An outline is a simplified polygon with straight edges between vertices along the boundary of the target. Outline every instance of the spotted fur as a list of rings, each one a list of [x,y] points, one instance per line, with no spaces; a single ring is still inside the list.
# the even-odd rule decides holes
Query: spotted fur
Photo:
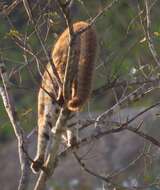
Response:
[[[73,61],[78,63],[78,70],[76,76],[72,85],[71,96],[67,103],[68,110],[70,110],[70,118],[68,121],[67,126],[72,126],[75,122],[75,111],[79,111],[86,102],[89,97],[91,90],[92,79],[93,77],[94,64],[96,56],[97,42],[95,31],[92,27],[88,27],[88,23],[80,21],[72,25],[75,33],[79,32],[87,27],[88,29],[76,36],[76,41],[73,48],[77,49],[76,50],[75,55],[72,57]],[[39,91],[38,98],[38,132],[37,155],[35,161],[32,165],[33,172],[38,172],[40,168],[44,162],[46,149],[50,135],[51,128],[54,126],[58,117],[61,106],[63,106],[63,94],[61,89],[60,89],[55,81],[52,68],[50,64],[47,64],[43,77],[41,87]],[[67,28],[61,35],[57,41],[52,51],[52,59],[55,66],[58,74],[63,85],[65,69],[67,61],[68,50],[69,44],[69,33]],[[61,97],[61,101],[57,101],[57,97]]]

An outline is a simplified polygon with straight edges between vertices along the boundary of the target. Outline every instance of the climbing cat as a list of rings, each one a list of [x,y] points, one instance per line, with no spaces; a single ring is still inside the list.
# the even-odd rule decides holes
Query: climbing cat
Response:
[[[71,92],[71,96],[67,103],[67,107],[70,111],[70,115],[67,123],[67,127],[74,124],[75,112],[79,111],[86,102],[90,96],[93,76],[94,66],[97,50],[97,39],[95,30],[86,22],[80,21],[73,24],[73,30],[76,36],[77,33],[74,45],[75,53],[72,57],[72,61],[76,62],[78,65],[77,73],[73,82]],[[53,72],[51,64],[47,64],[46,68],[44,72],[40,90],[38,96],[38,133],[37,154],[35,160],[32,164],[32,168],[34,172],[38,172],[40,168],[44,162],[46,149],[50,135],[51,128],[55,126],[60,110],[64,103],[63,94],[62,90],[58,86],[54,78]],[[69,42],[69,32],[68,27],[60,36],[55,44],[53,49],[51,53],[52,59],[62,84],[64,79],[65,69],[67,61]],[[82,30],[86,30],[82,32]]]

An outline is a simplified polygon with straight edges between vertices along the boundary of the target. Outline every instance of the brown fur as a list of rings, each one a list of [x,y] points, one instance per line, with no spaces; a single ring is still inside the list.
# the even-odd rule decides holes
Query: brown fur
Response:
[[[72,86],[72,96],[67,105],[68,105],[68,109],[72,111],[79,111],[81,108],[86,102],[90,94],[91,90],[91,85],[93,76],[94,64],[96,56],[97,46],[97,40],[95,31],[93,28],[89,27],[86,31],[77,36],[78,39],[76,40],[75,47],[77,51],[73,58],[76,61],[78,61],[78,73],[75,80],[74,79],[74,83]],[[59,75],[62,82],[63,83],[64,78],[65,68],[67,61],[68,48],[69,38],[69,32],[67,28],[61,35],[55,45],[52,54],[53,61],[55,65]],[[74,24],[73,27],[75,33],[80,31],[88,27],[88,23],[82,21]]]
[[[63,95],[62,91],[58,86],[55,81],[51,65],[47,64],[43,77],[40,90],[39,89],[38,102],[38,133],[37,154],[35,160],[32,164],[31,168],[35,173],[39,171],[42,166],[44,162],[46,149],[50,135],[51,128],[54,127],[58,117],[60,109],[63,104]],[[75,48],[77,53],[73,56],[74,62],[78,62],[78,70],[76,76],[72,85],[71,96],[67,103],[68,109],[74,112],[80,110],[87,100],[90,94],[91,90],[91,86],[93,75],[94,65],[96,54],[97,44],[96,35],[94,29],[90,27],[84,32],[77,36],[76,41],[73,48]],[[61,35],[57,41],[53,49],[52,54],[52,58],[60,78],[63,85],[64,76],[67,59],[68,52],[69,36],[68,29],[66,29]],[[88,26],[88,23],[80,21],[74,24],[73,27],[75,33],[80,31]],[[69,119],[67,125],[73,125],[75,122]],[[70,112],[70,115],[73,117],[75,113]],[[60,98],[58,102],[56,100],[58,96]],[[71,140],[71,136],[68,140],[69,141]]]

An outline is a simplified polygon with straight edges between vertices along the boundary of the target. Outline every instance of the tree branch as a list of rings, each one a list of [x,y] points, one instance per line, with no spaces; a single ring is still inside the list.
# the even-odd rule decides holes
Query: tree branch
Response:
[[[52,129],[52,138],[51,136],[52,141],[50,150],[46,161],[44,165],[46,169],[46,172],[43,171],[41,172],[35,187],[35,190],[43,190],[45,187],[46,182],[54,172],[56,165],[56,161],[57,155],[61,141],[61,137],[65,130],[67,129],[63,127],[66,126],[66,122],[68,118],[69,113],[70,113],[66,107],[65,108],[65,104],[63,108],[62,108],[57,121],[56,124],[55,128]],[[73,57],[75,53],[75,49],[74,51],[73,46],[74,41],[72,37],[73,35],[73,29],[71,23],[69,10],[67,6],[69,6],[63,4],[59,1],[57,1],[65,17],[65,19],[69,29],[69,35],[70,39],[68,53],[67,61],[67,65],[65,70],[64,85],[63,83],[64,98],[65,100],[69,98],[71,94],[71,87],[74,76],[75,75],[71,76],[70,73],[70,68],[71,70],[76,67],[75,63],[73,63]],[[75,72],[71,72],[74,74],[75,74]],[[53,139],[53,135],[54,137],[54,142]]]
[[[8,16],[15,8],[18,4],[22,2],[22,0],[16,0],[12,2],[9,6],[5,6],[5,4],[3,7],[3,1],[2,3],[2,7],[0,7],[0,14],[2,11],[2,15],[3,14],[6,16]],[[1,6],[1,2],[0,4]]]
[[[153,41],[151,34],[151,23],[150,16],[151,8],[149,6],[149,0],[145,0],[146,15],[147,25],[145,33],[149,49],[153,57],[153,58],[158,66],[160,66],[160,60],[155,47]]]
[[[59,6],[60,10],[61,10],[65,20],[66,24],[67,28],[68,26],[69,36],[69,44],[68,48],[67,63],[66,65],[64,78],[63,91],[64,100],[66,100],[66,101],[71,97],[71,93],[72,85],[74,79],[77,72],[78,67],[78,63],[74,61],[75,59],[74,60],[76,50],[75,45],[77,35],[75,35],[71,19],[69,3],[70,2],[69,0],[67,4],[62,4],[60,0],[57,0],[57,2]]]
[[[22,145],[24,146],[27,151],[28,146],[27,142],[27,138],[21,126],[20,127],[20,122],[16,111],[15,108],[13,97],[10,87],[9,82],[8,76],[4,64],[1,59],[0,68],[0,76],[2,80],[2,84],[0,84],[0,94],[2,98],[4,106],[9,118],[15,133],[16,137],[18,141],[18,149],[20,162],[21,168],[21,178],[20,178],[18,190],[26,190],[27,187],[29,183],[30,166],[29,161],[26,156],[26,155],[23,151]]]
[[[57,161],[57,156],[59,148],[61,141],[61,137],[63,133],[64,133],[66,129],[65,128],[68,117],[69,112],[66,108],[62,108],[58,119],[56,123],[55,129],[54,127],[52,130],[51,143],[51,147],[49,151],[49,154],[46,161],[44,165],[45,171],[45,172],[43,171],[41,172],[37,182],[34,190],[44,190],[46,183],[46,182],[53,174],[56,167]],[[54,137],[54,141],[53,139]]]
[[[140,117],[145,113],[154,108],[160,105],[160,102],[158,102],[154,104],[143,110],[128,120],[126,122],[122,123],[115,121],[109,121],[109,122],[112,127],[112,125],[115,127],[110,129],[101,131],[102,130],[95,131],[88,137],[81,139],[81,141],[75,144],[68,148],[64,151],[60,153],[58,157],[59,159],[60,160],[64,158],[65,156],[71,152],[73,148],[77,147],[79,148],[97,139],[99,139],[107,135],[111,135],[110,134],[122,132],[122,131],[127,130],[137,134],[139,136],[148,141],[154,145],[158,147],[160,147],[160,142],[153,137],[147,134],[142,131],[139,131],[139,129],[141,125],[137,127],[132,127],[130,124]],[[88,124],[88,122],[87,120],[87,124],[82,124],[85,125],[80,127],[83,129],[89,126],[88,125],[92,125],[97,121],[92,121]],[[105,127],[106,123],[106,118],[105,116],[101,122],[102,122],[104,127]],[[108,128],[108,123],[107,126]]]

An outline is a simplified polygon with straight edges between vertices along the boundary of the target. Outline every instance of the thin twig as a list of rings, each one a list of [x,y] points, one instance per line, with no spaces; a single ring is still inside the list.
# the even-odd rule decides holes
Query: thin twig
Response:
[[[149,0],[145,0],[146,16],[147,24],[146,31],[145,33],[148,45],[149,48],[154,60],[155,60],[156,64],[160,67],[160,60],[155,47],[154,44],[151,34],[151,21],[150,16],[151,18],[150,14],[151,10],[149,7]]]
[[[145,84],[143,84],[143,85],[139,87],[130,93],[120,100],[119,101],[119,102],[114,105],[110,108],[106,110],[106,111],[101,114],[96,118],[95,127],[97,127],[99,122],[101,121],[99,120],[101,120],[108,115],[112,113],[118,108],[120,108],[120,106],[126,102],[133,102],[140,99],[141,98],[152,91],[156,88],[158,87],[158,85],[154,87],[155,86],[151,86],[149,89],[148,86],[146,91],[145,88]]]
[[[75,62],[74,56],[75,58],[76,50],[75,45],[77,37],[77,35],[75,35],[72,23],[70,12],[70,10],[68,6],[69,4],[62,4],[60,0],[57,0],[57,2],[59,6],[61,11],[62,11],[66,24],[68,28],[69,36],[69,44],[68,49],[67,62],[65,70],[64,80],[63,87],[63,96],[66,101],[71,97],[71,94],[72,84],[78,69],[78,64],[76,60]],[[69,1],[67,2],[69,3]]]
[[[2,7],[2,13],[6,16],[8,16],[16,7],[18,5],[23,1],[21,0],[17,0],[13,1],[9,6],[6,6]],[[0,12],[1,14],[1,9]],[[3,3],[3,2],[2,1],[2,3]]]
[[[98,88],[94,90],[93,90],[92,94],[92,98],[96,98],[98,96],[103,96],[101,95],[106,94],[107,91],[113,88],[126,87],[126,86],[130,87],[134,87],[139,85],[143,85],[145,84],[147,89],[148,87],[149,89],[149,85],[151,87],[153,86],[158,87],[160,82],[159,76],[158,78],[151,79],[141,80],[132,81],[130,82],[122,81],[118,82],[120,81],[115,81],[108,83],[105,84]]]
[[[86,165],[77,154],[77,153],[73,151],[74,152],[72,152],[77,161],[84,171],[85,171],[91,175],[96,177],[101,180],[107,183],[110,187],[118,189],[116,188],[118,188],[126,190],[140,190],[148,188],[153,186],[157,184],[158,183],[152,183],[148,185],[142,186],[136,186],[126,187],[117,183],[113,182],[113,181],[110,177],[98,174],[99,173],[96,173],[87,167]],[[136,159],[138,159],[143,155],[141,155]]]

